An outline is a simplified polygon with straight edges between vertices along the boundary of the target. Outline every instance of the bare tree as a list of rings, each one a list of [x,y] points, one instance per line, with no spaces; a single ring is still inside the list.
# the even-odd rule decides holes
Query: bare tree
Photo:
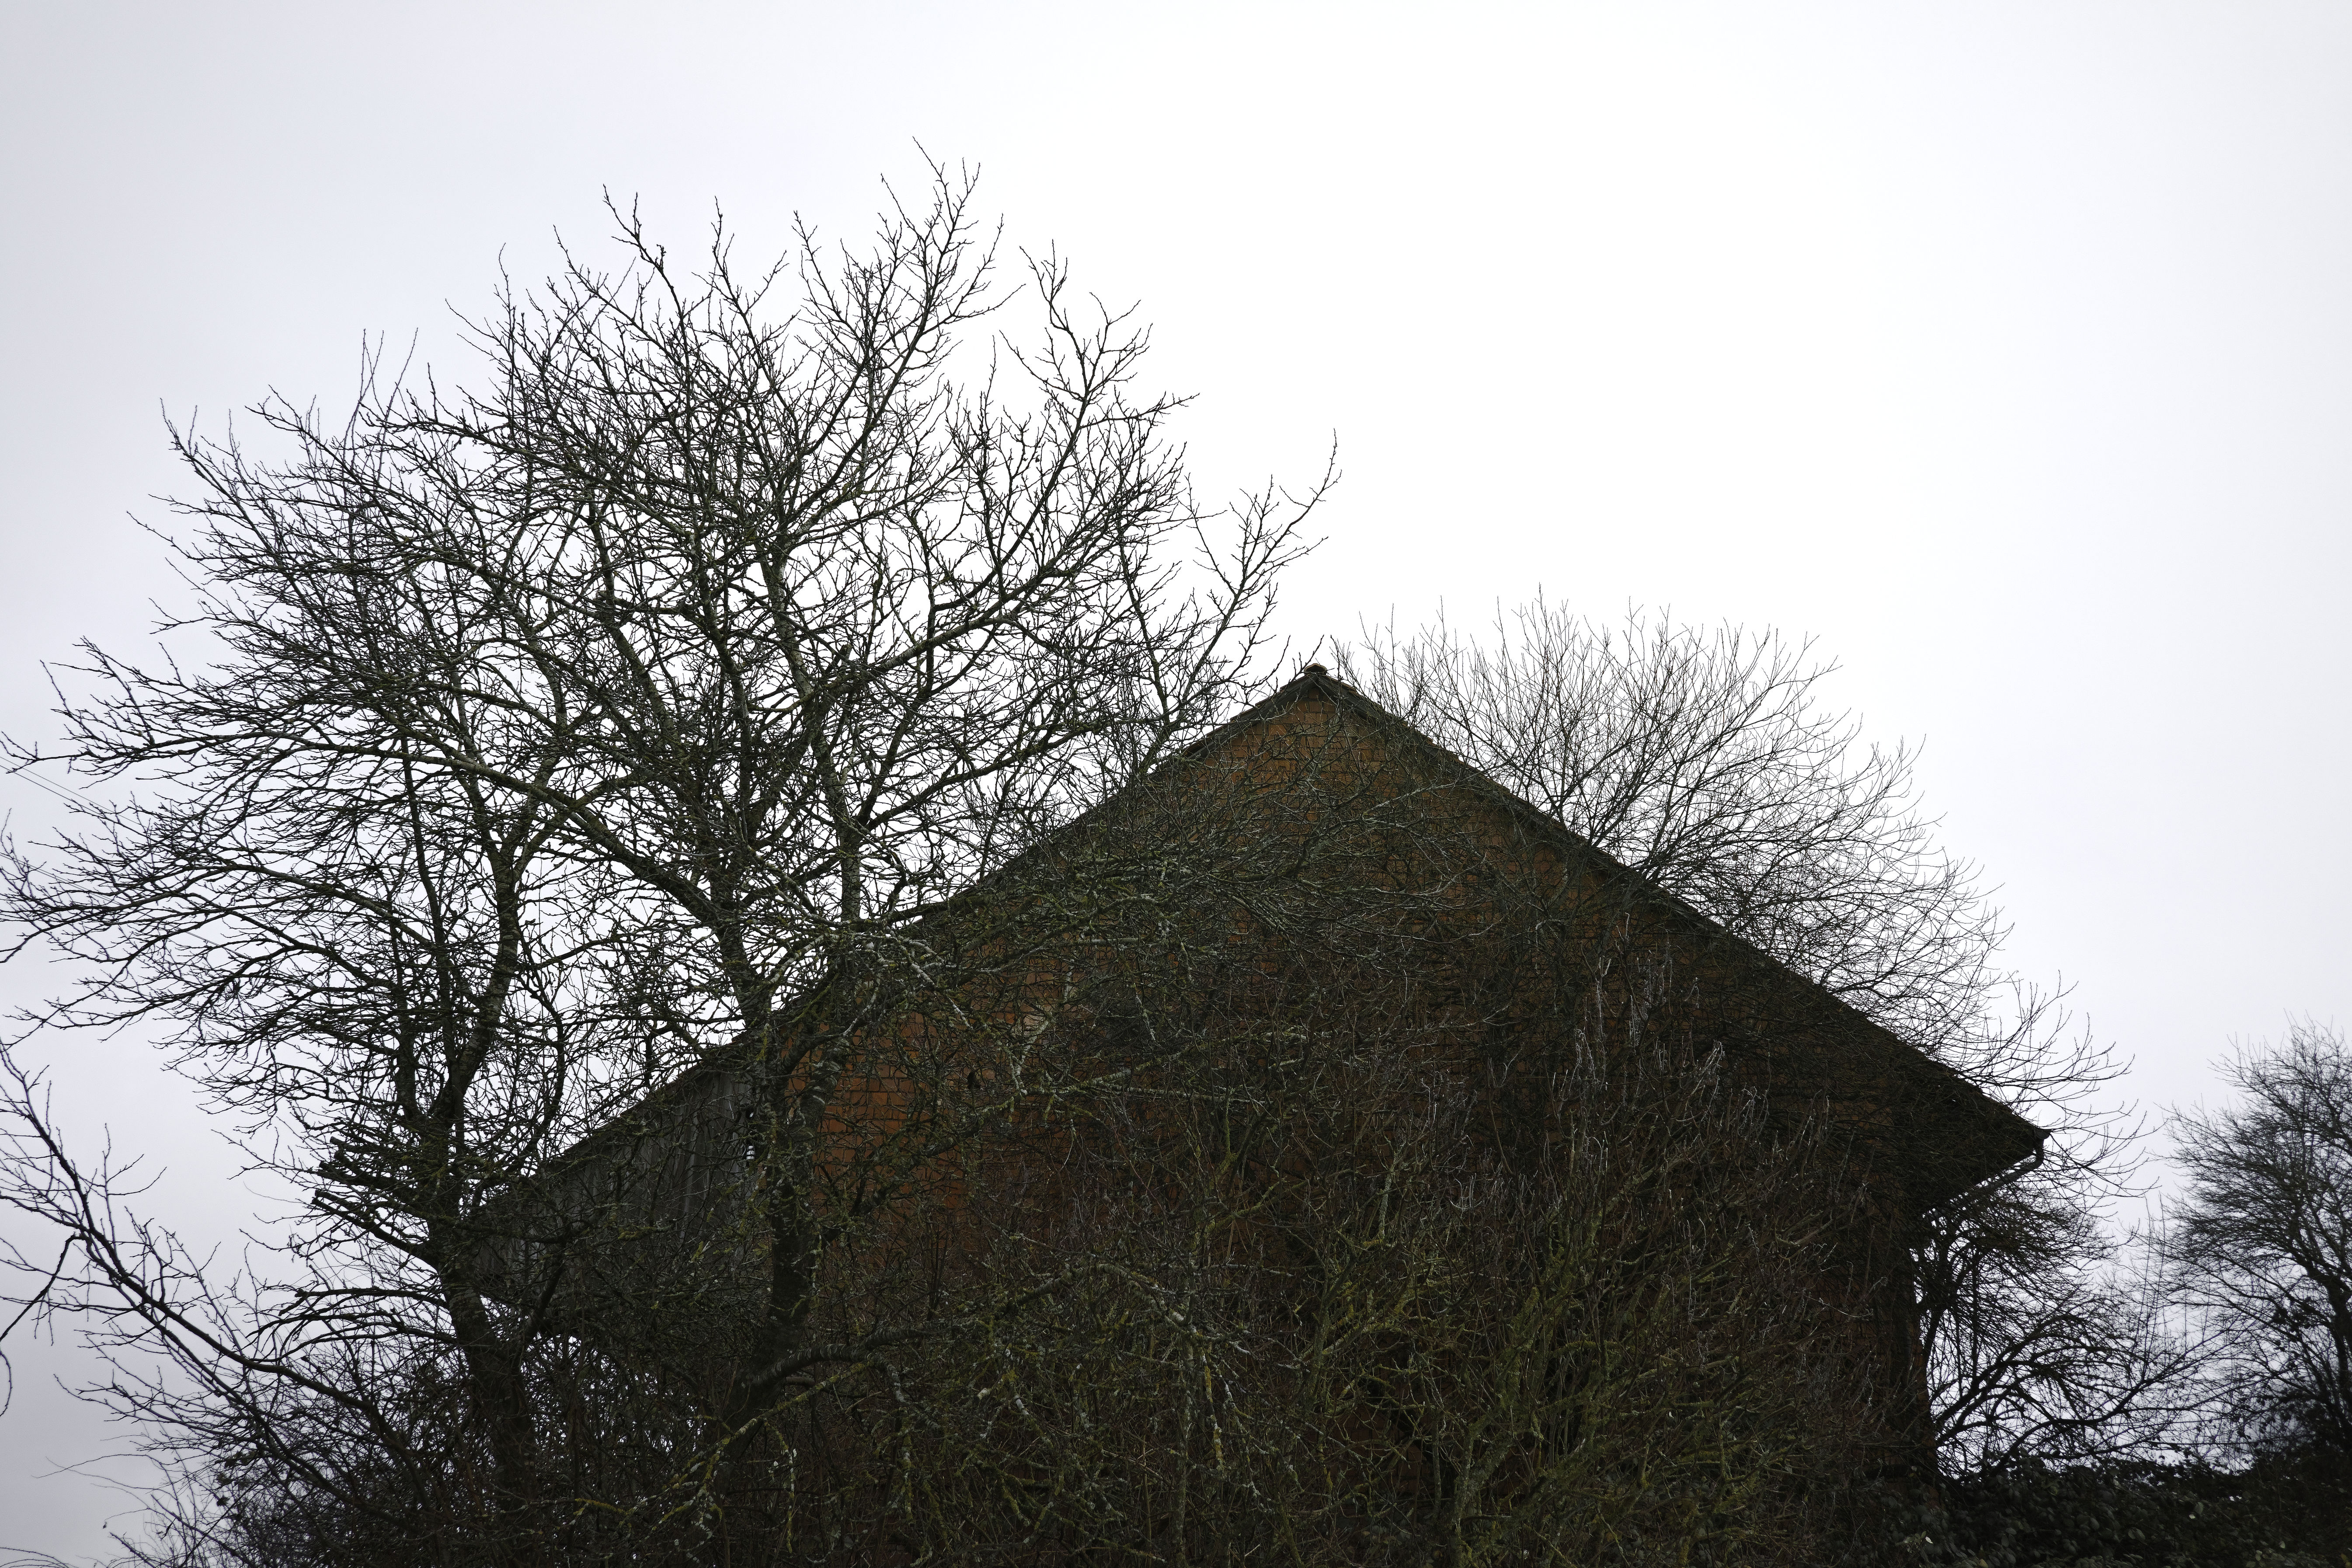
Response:
[[[2187,1194],[2172,1233],[2174,1260],[2188,1300],[2215,1330],[2227,1436],[2257,1447],[2310,1446],[2340,1457],[2352,1454],[2352,1060],[2340,1032],[2307,1022],[2296,1024],[2276,1047],[2243,1050],[2223,1068],[2242,1098],[2219,1111],[2189,1110],[2175,1117],[2176,1156],[2187,1178]]]
[[[2041,1190],[1971,1192],[1928,1219],[1913,1236],[1910,1285],[1919,1307],[1936,1442],[1948,1468],[1959,1473],[2003,1470],[2032,1461],[2074,1462],[2144,1455],[2184,1436],[2196,1412],[2203,1347],[2198,1336],[2185,1331],[2162,1264],[2159,1236],[2107,1236],[2096,1207],[2069,1207],[2066,1197],[2092,1184],[2077,1177]]]
[[[1274,584],[1314,497],[1255,496],[1222,520],[1201,510],[1164,428],[1174,401],[1135,395],[1145,334],[1076,296],[1054,256],[1003,289],[965,180],[938,170],[924,204],[889,208],[870,252],[831,254],[806,232],[795,258],[745,273],[720,233],[688,271],[622,213],[618,273],[580,261],[474,326],[488,374],[474,391],[375,378],[342,423],[281,402],[257,407],[272,454],[174,435],[194,482],[183,554],[198,607],[165,629],[183,650],[148,664],[93,647],[64,678],[62,746],[12,745],[19,768],[61,768],[82,790],[67,832],[7,855],[4,911],[17,937],[75,960],[83,980],[21,1031],[154,1028],[264,1165],[311,1194],[269,1278],[207,1280],[172,1240],[123,1212],[110,1171],[77,1160],[46,1111],[32,1068],[15,1069],[5,1199],[64,1232],[68,1261],[37,1310],[89,1313],[118,1347],[163,1350],[174,1371],[113,1389],[131,1414],[165,1417],[216,1466],[243,1454],[358,1519],[463,1493],[514,1522],[450,1552],[520,1562],[545,1552],[542,1502],[581,1490],[546,1445],[558,1384],[554,1273],[520,1295],[501,1270],[523,1246],[560,1274],[565,1242],[594,1216],[524,1213],[504,1198],[552,1153],[685,1067],[725,1050],[753,1074],[730,1180],[771,1259],[737,1377],[686,1424],[646,1435],[654,1451],[719,1453],[817,1352],[809,1340],[844,1212],[821,1194],[857,1120],[834,1101],[864,1026],[903,999],[912,931],[948,896],[1170,753],[1257,679]],[[1018,301],[1034,334],[987,337],[986,321]]]
[[[1708,633],[1634,612],[1620,626],[1597,623],[1540,598],[1499,620],[1483,641],[1442,622],[1411,637],[1376,629],[1342,663],[1367,692],[1633,870],[1897,1031],[1951,1049],[1979,1023],[1979,996],[2003,931],[1970,867],[1946,855],[1917,807],[1910,752],[1863,745],[1854,718],[1821,708],[1817,689],[1832,669],[1770,631],[1753,636],[1736,626]]]

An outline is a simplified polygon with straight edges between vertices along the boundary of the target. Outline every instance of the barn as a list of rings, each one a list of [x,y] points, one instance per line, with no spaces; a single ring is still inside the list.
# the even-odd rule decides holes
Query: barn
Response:
[[[1938,1062],[1604,854],[1313,664],[1290,683],[817,985],[764,1037],[733,1038],[513,1188],[482,1215],[496,1295],[566,1332],[693,1384],[733,1420],[788,1407],[791,1451],[867,1453],[916,1407],[940,1454],[1009,1444],[977,1493],[1049,1511],[1072,1497],[1156,1540],[1221,1485],[1265,1497],[1279,1473],[1334,1517],[1362,1521],[1390,1506],[1508,1521],[1612,1475],[1686,1476],[1694,1519],[1738,1490],[1732,1438],[1685,1433],[1706,1399],[1753,1408],[1755,1455],[1790,1422],[1851,1426],[1863,1464],[1916,1467],[1925,1384],[1905,1243],[1922,1216],[2035,1155],[2042,1132]],[[1643,1426],[1638,1462],[1599,1439],[1619,1418]]]

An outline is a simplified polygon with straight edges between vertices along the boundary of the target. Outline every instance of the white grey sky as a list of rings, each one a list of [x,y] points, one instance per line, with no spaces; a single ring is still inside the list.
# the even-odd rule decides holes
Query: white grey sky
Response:
[[[1346,476],[1285,616],[1300,639],[1549,595],[1605,614],[1633,603],[1816,636],[1874,737],[1926,739],[1925,781],[1950,842],[2002,887],[2021,967],[2074,982],[2077,1005],[2137,1060],[2134,1091],[2158,1105],[2207,1091],[2211,1057],[2298,1014],[2352,1022],[2345,591],[2352,544],[2352,9],[2316,3],[1396,6],[1366,5],[0,5],[0,727],[44,731],[39,665],[82,635],[129,644],[171,584],[154,544],[124,520],[174,487],[158,408],[216,418],[270,388],[333,404],[353,389],[362,333],[383,331],[453,368],[447,310],[485,305],[501,253],[520,279],[545,269],[551,231],[598,242],[608,186],[689,248],[720,202],[751,252],[778,247],[794,210],[845,238],[865,231],[884,176],[919,179],[916,145],[976,163],[1015,244],[1061,246],[1085,285],[1157,322],[1159,379],[1200,396],[1183,428],[1209,488],[1314,473],[1335,431]],[[39,1381],[72,1359],[27,1350],[0,1435],[0,1545],[87,1552],[111,1494],[54,1467],[88,1458],[108,1436]],[[149,1052],[81,1043],[59,1067],[60,1110],[170,1159],[158,1205],[222,1232],[241,1194]]]

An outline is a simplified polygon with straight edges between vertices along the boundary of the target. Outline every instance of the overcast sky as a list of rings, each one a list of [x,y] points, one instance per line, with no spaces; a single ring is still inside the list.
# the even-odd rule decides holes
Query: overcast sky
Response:
[[[720,205],[750,255],[777,248],[794,213],[846,239],[866,231],[885,177],[920,183],[918,149],[974,163],[1014,246],[1059,245],[1085,286],[1156,322],[1156,380],[1198,397],[1181,429],[1210,491],[1316,473],[1335,434],[1345,475],[1283,616],[1302,644],[1377,619],[1478,618],[1535,592],[1606,615],[1634,604],[1814,637],[1874,739],[1925,741],[1924,783],[1949,844],[2000,885],[2022,970],[2074,984],[2077,1007],[2137,1061],[2132,1090],[2156,1107],[2212,1092],[2211,1058],[2303,1015],[2351,1022],[2345,593],[2352,488],[2352,9],[2338,4],[1623,5],[1488,7],[983,5],[0,5],[0,728],[46,733],[41,664],[83,636],[128,647],[175,585],[137,518],[168,525],[163,411],[209,427],[265,392],[347,400],[367,333],[462,373],[449,317],[487,304],[501,262],[523,279],[545,271],[555,231],[593,251],[607,189],[689,249]],[[0,1427],[0,1545],[86,1554],[122,1500],[75,1466],[119,1440],[47,1384],[74,1357],[13,1342],[19,1386]],[[59,1111],[170,1167],[154,1203],[205,1235],[228,1235],[249,1201],[150,1050],[78,1041],[58,1063]],[[8,794],[20,831],[43,802]],[[38,991],[20,964],[0,992]]]

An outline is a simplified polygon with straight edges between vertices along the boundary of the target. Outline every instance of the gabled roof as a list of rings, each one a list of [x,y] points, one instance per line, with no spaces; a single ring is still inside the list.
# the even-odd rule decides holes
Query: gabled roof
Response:
[[[1913,1211],[1937,1206],[2036,1153],[2047,1134],[1958,1074],[1879,1025],[1809,977],[1790,968],[1595,846],[1318,665],[1309,664],[1299,676],[1185,747],[1181,757],[1194,761],[1213,756],[1307,704],[1323,703],[1397,749],[1504,813],[1529,839],[1551,846],[1570,867],[1583,868],[1720,960],[1727,957],[1769,979],[1783,1015],[1801,1011],[1842,1036],[1844,1063],[1868,1082],[1842,1087],[1822,1081],[1827,1070],[1818,1062],[1791,1085],[1799,1098],[1867,1101],[1879,1093],[1896,1093],[1911,1121],[1875,1163],[1893,1170]],[[714,1051],[565,1152],[554,1163],[564,1164],[633,1135],[623,1128],[667,1121],[692,1100],[720,1091],[719,1081],[737,1065],[736,1042]],[[1115,796],[1041,841],[983,880],[984,887],[1118,805]],[[952,921],[964,895],[959,895],[924,919]]]
[[[1915,1045],[1906,1041],[1811,978],[1769,954],[1595,845],[1317,664],[1309,663],[1297,677],[1186,748],[1187,756],[1199,757],[1233,744],[1252,730],[1318,700],[1452,776],[1451,783],[1473,791],[1507,815],[1519,829],[1633,898],[1684,934],[1767,974],[1813,1011],[1836,1019],[1873,1070],[1898,1093],[1914,1124],[1897,1140],[1912,1147],[1899,1152],[1913,1206],[1931,1210],[2039,1153],[2047,1133]]]

